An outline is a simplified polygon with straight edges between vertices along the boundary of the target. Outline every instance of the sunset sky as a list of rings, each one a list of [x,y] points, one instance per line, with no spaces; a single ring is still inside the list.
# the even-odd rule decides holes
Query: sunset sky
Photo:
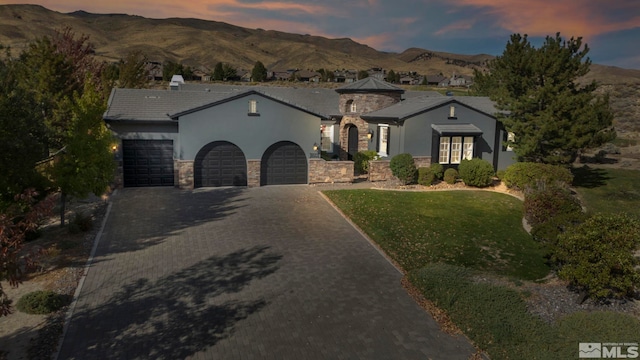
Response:
[[[528,34],[535,46],[539,45],[544,37],[559,32],[566,38],[582,36],[591,49],[589,55],[594,63],[640,69],[640,1],[634,0],[297,0],[98,0],[33,0],[25,3],[39,4],[49,9],[65,13],[80,10],[96,13],[123,13],[153,18],[188,17],[226,22],[238,26],[338,38],[347,37],[382,51],[400,52],[411,47],[465,54],[487,53],[493,55],[501,54],[511,33]],[[0,0],[0,4],[18,3],[10,0]]]

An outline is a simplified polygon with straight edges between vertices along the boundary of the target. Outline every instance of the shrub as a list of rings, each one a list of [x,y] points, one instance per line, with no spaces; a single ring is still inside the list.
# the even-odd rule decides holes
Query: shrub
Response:
[[[452,168],[448,168],[444,173],[443,180],[448,184],[454,184],[458,178],[459,177],[458,172],[456,169]]]
[[[86,232],[91,230],[93,224],[91,216],[81,213],[75,213],[74,217],[70,223],[69,222],[68,232],[72,234],[82,232]]]
[[[355,170],[360,174],[364,174],[368,173],[369,165],[369,161],[377,159],[378,156],[376,151],[362,151],[355,154],[353,158]]]
[[[574,226],[581,224],[587,217],[587,215],[581,211],[578,211],[554,216],[539,224],[532,226],[531,230],[531,234],[534,239],[547,246],[550,253],[552,254],[557,243],[558,236],[572,228]]]
[[[390,162],[390,167],[393,175],[399,179],[404,185],[409,184],[415,182],[417,171],[412,155],[404,152],[403,154],[399,154],[393,157]]]
[[[560,235],[554,254],[554,260],[558,262],[561,267],[558,275],[562,278],[568,280],[574,285],[587,291],[590,296],[595,298],[620,297],[632,296],[636,287],[640,286],[640,271],[634,267],[640,262],[635,258],[633,253],[640,243],[640,223],[624,214],[607,215],[598,214],[589,218],[583,223]]]
[[[65,302],[62,296],[52,291],[33,291],[35,292],[28,293],[21,297],[17,303],[16,307],[21,311],[28,314],[48,314],[58,310],[64,306]]]
[[[443,179],[444,171],[443,165],[439,163],[432,163],[430,166],[431,171],[433,172],[436,178],[436,179],[441,180]]]
[[[460,177],[468,186],[483,187],[491,185],[493,177],[495,174],[493,167],[490,163],[485,160],[477,158],[474,158],[470,160],[463,159],[459,166],[459,173]]]
[[[523,190],[529,186],[534,186],[539,182],[543,182],[549,184],[553,184],[557,182],[561,182],[570,185],[574,179],[569,169],[561,166],[537,163],[520,162],[522,163],[516,163],[508,167],[504,174],[503,180],[508,187],[514,187]]]
[[[435,174],[431,168],[421,167],[419,168],[418,169],[418,184],[425,186],[426,186],[432,185],[436,178]]]
[[[496,173],[496,177],[502,181],[504,178],[505,172],[507,171],[503,170],[498,170]]]
[[[539,225],[553,218],[558,216],[576,213],[582,213],[582,208],[580,202],[571,193],[566,187],[541,184],[535,188],[530,188],[525,192],[524,209],[524,217],[532,227]]]

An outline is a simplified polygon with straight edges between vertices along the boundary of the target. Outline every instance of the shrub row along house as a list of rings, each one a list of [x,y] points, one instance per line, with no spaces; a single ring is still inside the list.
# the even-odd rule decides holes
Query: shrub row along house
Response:
[[[383,180],[390,177],[389,158],[401,153],[411,153],[418,166],[427,166],[432,162],[438,162],[448,167],[455,167],[461,160],[475,157],[487,160],[497,169],[503,169],[514,162],[514,154],[502,145],[508,135],[493,115],[497,111],[489,99],[480,97],[447,97],[435,92],[410,92],[374,78],[367,78],[336,89],[189,84],[174,80],[171,90],[113,89],[104,118],[119,142],[114,152],[119,164],[118,183],[125,186],[177,186],[184,188],[219,186],[258,186],[276,184],[301,184],[331,182],[350,182],[353,178],[353,162],[349,161],[358,151],[375,150],[383,158],[371,164],[370,180]],[[336,161],[326,161],[319,157],[321,150]]]

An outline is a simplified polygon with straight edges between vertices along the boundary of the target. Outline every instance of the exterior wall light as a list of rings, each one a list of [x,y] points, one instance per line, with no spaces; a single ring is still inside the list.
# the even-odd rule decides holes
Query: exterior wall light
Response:
[[[367,138],[370,142],[372,140],[374,133],[374,131],[373,130],[369,130],[367,134]]]

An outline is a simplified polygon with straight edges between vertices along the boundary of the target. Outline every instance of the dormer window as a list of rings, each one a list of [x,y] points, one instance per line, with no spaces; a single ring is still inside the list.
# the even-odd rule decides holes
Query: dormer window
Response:
[[[259,115],[257,108],[257,100],[249,100],[249,107],[248,111],[249,115]]]

